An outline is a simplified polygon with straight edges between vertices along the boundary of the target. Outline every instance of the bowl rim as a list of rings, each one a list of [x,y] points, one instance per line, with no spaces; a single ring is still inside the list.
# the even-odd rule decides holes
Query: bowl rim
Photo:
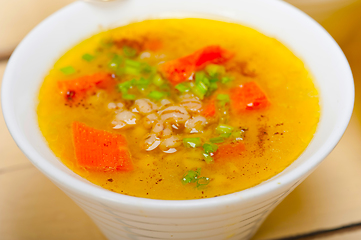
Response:
[[[325,37],[329,38],[330,42],[334,47],[335,53],[342,59],[343,65],[342,67],[345,73],[345,83],[348,83],[347,87],[349,95],[344,100],[348,103],[344,106],[345,114],[339,119],[339,127],[333,130],[328,141],[327,146],[323,145],[315,154],[295,169],[279,177],[276,181],[272,181],[246,189],[242,191],[212,198],[188,200],[163,200],[142,198],[119,194],[92,185],[81,181],[71,176],[59,169],[37,153],[36,151],[26,139],[18,126],[10,95],[12,72],[16,70],[15,59],[21,56],[21,52],[29,38],[30,38],[43,28],[43,24],[55,21],[65,14],[69,11],[81,6],[84,2],[77,1],[56,12],[44,20],[28,34],[18,46],[12,55],[9,61],[3,78],[1,99],[2,109],[6,124],[13,138],[18,146],[37,168],[52,180],[61,186],[65,186],[73,191],[94,199],[100,198],[110,203],[123,204],[130,206],[146,206],[155,209],[171,209],[180,211],[183,209],[200,209],[218,206],[220,203],[229,205],[238,203],[240,200],[245,201],[250,201],[258,196],[267,194],[277,190],[280,186],[279,182],[286,183],[290,183],[307,175],[329,154],[339,141],[345,131],[352,114],[354,98],[354,94],[353,77],[346,58],[337,44],[332,38],[321,26],[308,16],[294,7],[282,1],[273,1],[272,5],[284,8],[314,27],[318,29],[319,33]],[[264,5],[268,0],[250,0]]]

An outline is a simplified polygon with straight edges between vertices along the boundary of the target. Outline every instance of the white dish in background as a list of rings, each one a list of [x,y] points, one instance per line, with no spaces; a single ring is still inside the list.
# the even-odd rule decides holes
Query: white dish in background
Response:
[[[22,42],[14,52],[9,62],[4,76],[2,90],[2,106],[7,126],[16,142],[21,149],[33,163],[40,170],[79,205],[94,221],[108,239],[237,239],[247,239],[251,238],[270,211],[306,177],[311,173],[336,145],[346,128],[352,112],[354,96],[353,79],[347,60],[338,46],[325,30],[310,18],[293,7],[280,1],[258,0],[151,0],[132,0],[106,3],[75,2],[49,17],[36,27]],[[136,20],[158,17],[170,17],[174,16],[207,16],[211,18],[226,19],[251,27],[282,42],[301,58],[314,77],[320,93],[321,105],[321,119],[314,138],[304,153],[290,166],[272,179],[247,190],[215,198],[177,201],[155,200],[126,196],[109,191],[95,185],[80,177],[64,166],[49,149],[39,130],[36,116],[37,94],[44,77],[55,62],[63,53],[77,43],[104,28],[111,28]]]

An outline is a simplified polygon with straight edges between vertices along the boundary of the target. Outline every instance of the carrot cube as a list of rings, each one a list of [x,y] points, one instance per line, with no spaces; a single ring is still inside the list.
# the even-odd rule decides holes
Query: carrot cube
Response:
[[[121,135],[112,133],[102,130],[95,129],[85,125],[85,124],[78,122],[74,122],[72,125],[75,153],[78,165],[90,170],[107,171],[112,170],[125,171],[129,171],[133,169],[130,154],[127,148],[127,143],[125,138]]]
[[[241,142],[236,142],[234,143],[228,144],[219,146],[217,151],[214,156],[215,161],[220,161],[224,160],[233,159],[239,157],[245,149],[245,145]]]
[[[231,58],[233,57],[233,53],[221,48],[220,46],[216,45],[211,45],[197,51],[193,54],[198,55],[198,56],[195,63],[196,69],[196,70],[200,70],[200,68],[203,68],[205,64],[213,63],[214,64],[221,64],[227,61]]]
[[[165,63],[160,66],[160,70],[167,79],[174,85],[186,81],[192,74],[195,70],[195,66],[194,64],[196,60],[195,61],[195,56],[191,55],[189,56],[188,56],[173,60]]]
[[[69,103],[76,103],[86,96],[87,92],[93,91],[97,88],[104,89],[109,89],[115,86],[115,81],[110,74],[106,73],[96,73],[96,74],[84,76],[76,79],[67,80],[58,82],[58,87],[60,91],[60,95],[61,93]]]
[[[207,105],[206,105],[204,109],[201,113],[202,116],[207,117],[211,117],[215,116],[216,112],[216,107],[214,101],[212,101]]]
[[[255,82],[249,82],[231,90],[231,103],[232,109],[233,109],[237,112],[241,112],[245,110],[255,110],[262,109],[270,105],[270,103],[267,98],[265,94]]]
[[[211,45],[198,50],[191,54],[187,56],[170,61],[165,63],[161,65],[160,70],[163,74],[171,83],[175,85],[179,83],[183,82],[189,79],[195,71],[198,71],[205,67],[206,64],[214,63],[221,64],[233,57],[232,53],[216,45]]]

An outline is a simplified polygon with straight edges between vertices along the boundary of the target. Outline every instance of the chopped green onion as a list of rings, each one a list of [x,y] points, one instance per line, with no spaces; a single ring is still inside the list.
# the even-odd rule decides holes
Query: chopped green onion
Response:
[[[197,182],[199,175],[200,177],[200,173],[201,169],[199,167],[196,171],[192,170],[189,170],[182,178],[182,183],[185,184]]]
[[[184,146],[188,148],[193,148],[200,147],[201,145],[201,140],[198,136],[197,138],[184,138],[183,141]]]
[[[199,179],[198,177],[197,184],[197,188],[208,185],[210,181],[210,179],[206,177],[200,177]]]
[[[236,139],[238,141],[243,140],[244,136],[244,131],[242,130],[238,131],[236,131],[232,133],[232,137]]]
[[[93,60],[95,57],[94,56],[87,53],[83,55],[82,58],[84,60],[89,62]]]
[[[136,98],[137,97],[133,94],[129,94],[125,93],[125,95],[123,92],[122,97],[123,99],[128,100],[135,100]]]
[[[146,79],[142,77],[137,81],[136,80],[136,84],[139,85],[146,85],[150,84],[150,80]]]
[[[199,71],[195,73],[195,77],[196,83],[198,81],[202,81],[204,77],[205,79],[206,77],[206,76],[204,72],[203,71]]]
[[[123,70],[123,71],[125,74],[134,75],[140,75],[140,72],[139,68],[135,68],[130,66],[126,66]]]
[[[163,85],[165,81],[164,80],[159,74],[156,74],[153,78],[153,82],[156,86],[160,87],[159,86]]]
[[[128,81],[130,82],[132,86],[136,85],[137,83],[140,79],[139,80],[133,79]]]
[[[206,78],[203,78],[201,82],[206,86],[209,87],[210,86],[210,82],[208,78],[204,77]]]
[[[156,71],[156,69],[148,64],[146,63],[142,63],[141,67],[141,71],[144,73],[151,73]]]
[[[198,82],[200,83],[196,84],[196,86],[195,86],[197,90],[198,91],[204,95],[207,91],[208,89],[206,85],[202,82]]]
[[[140,68],[142,64],[143,63],[134,60],[126,59],[125,60],[125,65],[129,67],[136,68]]]
[[[151,91],[148,95],[148,97],[153,99],[155,100],[159,100],[163,99],[166,95],[166,93],[157,91]]]
[[[116,54],[109,63],[108,66],[110,69],[117,70],[119,68],[123,61],[123,58],[120,56]]]
[[[222,137],[214,137],[216,138],[211,138],[209,141],[212,143],[220,143],[224,142],[224,138]]]
[[[196,183],[196,186],[197,188],[205,186],[209,184],[210,180],[209,178],[205,177],[200,177],[201,171],[201,169],[199,168],[196,170],[191,170],[186,173],[182,178],[181,180],[183,184]]]
[[[213,162],[213,158],[210,154],[204,153],[202,153],[203,157],[203,159],[204,159],[206,163],[210,163]]]
[[[207,153],[207,154],[216,152],[218,148],[218,145],[211,143],[205,143],[204,145],[203,143],[203,148],[205,153]]]
[[[137,50],[131,47],[127,46],[123,46],[123,52],[126,57],[130,57],[131,58],[136,56],[137,54]]]
[[[118,88],[126,88],[127,91],[133,84],[135,82],[131,80],[130,81],[126,81],[122,83],[118,84]]]
[[[218,94],[217,97],[217,101],[218,99],[221,106],[225,106],[227,102],[228,104],[230,101],[230,96],[227,94]]]
[[[216,82],[211,82],[210,84],[209,91],[213,91],[212,92],[216,90],[217,88],[218,90],[218,86]]]
[[[209,75],[209,76],[213,77],[219,74],[224,74],[225,72],[225,68],[223,66],[214,64],[210,64],[208,65],[207,65],[205,69],[206,71]]]
[[[126,94],[128,90],[132,87],[133,83],[133,81],[127,81],[122,83],[121,83],[117,85],[117,86],[119,90],[120,91],[124,94],[125,92]]]
[[[211,84],[214,83],[218,82],[220,80],[216,77],[211,77],[209,80]]]
[[[192,88],[192,92],[201,99],[203,99],[208,90],[208,88],[203,82],[199,81],[199,82],[195,84],[193,83],[191,83]]]
[[[124,73],[132,75],[139,75],[143,72],[145,73],[149,73],[153,71],[153,68],[149,65],[146,63],[144,63],[129,59],[127,59],[126,58],[125,63]]]
[[[207,93],[206,96],[210,96],[214,91],[218,89],[218,86],[216,82],[211,82]]]
[[[182,93],[188,92],[190,89],[185,83],[182,83],[178,84],[174,87]]]
[[[60,71],[64,74],[69,75],[74,73],[77,71],[71,66],[66,66],[68,67],[61,68]]]
[[[228,125],[222,124],[221,124],[217,126],[216,131],[221,134],[224,133],[232,133],[232,132],[234,128],[234,127]]]
[[[200,71],[195,73],[195,83],[191,83],[192,91],[193,93],[201,99],[203,99],[206,94],[208,95],[210,92],[208,91],[213,91],[219,87],[215,84],[210,82],[210,81],[206,76],[206,74],[202,71]],[[209,87],[212,85],[212,88]]]
[[[150,80],[146,79],[142,77],[140,79],[135,81],[135,85],[137,86],[139,90],[144,91],[147,87],[148,89],[149,83],[150,85]]]
[[[230,137],[232,133],[223,133],[219,135],[224,138],[229,138]]]
[[[222,77],[221,81],[224,85],[225,84],[229,82],[232,81],[232,78],[228,77]]]
[[[217,96],[217,100],[222,101],[229,102],[230,100],[230,98],[228,94],[218,94]]]
[[[201,72],[196,72],[195,77],[195,81],[196,85],[202,83],[207,87],[211,86],[210,85],[210,82],[208,78],[206,76],[204,72],[200,71]]]

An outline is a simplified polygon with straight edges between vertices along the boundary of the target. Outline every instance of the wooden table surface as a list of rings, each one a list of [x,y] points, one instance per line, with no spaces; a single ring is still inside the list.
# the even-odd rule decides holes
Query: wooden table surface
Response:
[[[276,239],[297,239],[354,240],[361,239],[361,110],[361,43],[361,18],[353,18],[348,26],[354,26],[353,30],[341,45],[349,61],[354,74],[356,86],[356,99],[355,110],[348,128],[340,143],[318,168],[283,201],[271,214],[261,227],[253,239],[257,240]],[[39,240],[46,239],[71,239],[104,240],[105,238],[86,214],[70,199],[32,165],[17,147],[6,128],[3,118],[0,116],[0,239],[8,240],[29,239]],[[30,29],[51,13],[72,1],[68,0],[54,0],[50,1],[30,0],[24,0],[10,1],[0,0],[0,82],[4,73],[9,55],[14,48]]]

